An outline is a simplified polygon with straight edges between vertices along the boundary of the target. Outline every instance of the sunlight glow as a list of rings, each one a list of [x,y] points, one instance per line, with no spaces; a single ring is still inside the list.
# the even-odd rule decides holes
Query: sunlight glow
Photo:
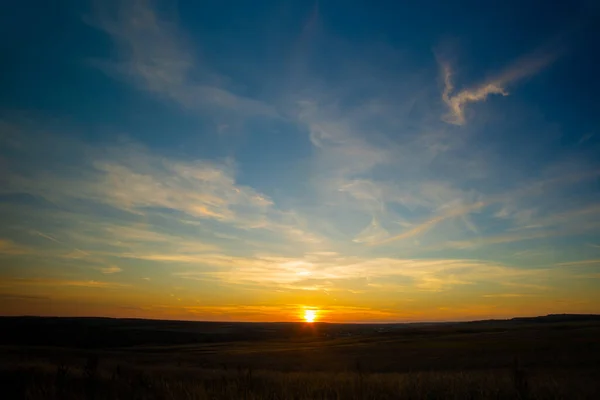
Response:
[[[307,323],[312,323],[316,320],[317,314],[316,310],[306,310],[304,314],[304,318]]]

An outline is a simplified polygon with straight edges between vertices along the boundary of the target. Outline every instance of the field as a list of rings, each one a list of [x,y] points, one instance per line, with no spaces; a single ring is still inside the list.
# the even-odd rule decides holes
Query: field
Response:
[[[0,383],[7,399],[520,399],[600,399],[600,316],[548,316],[539,318],[439,324],[352,325],[319,323],[311,324],[290,323],[268,324],[185,322],[105,319],[0,318]]]

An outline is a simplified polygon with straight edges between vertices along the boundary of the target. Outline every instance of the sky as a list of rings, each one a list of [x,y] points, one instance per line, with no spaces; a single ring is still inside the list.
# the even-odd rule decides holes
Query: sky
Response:
[[[595,1],[380,1],[338,0],[74,1],[53,2],[26,0],[0,6],[2,65],[0,101],[0,315],[94,316],[227,321],[299,321],[308,309],[322,322],[396,322],[465,320],[567,313],[600,313],[600,82],[598,78],[600,9]]]

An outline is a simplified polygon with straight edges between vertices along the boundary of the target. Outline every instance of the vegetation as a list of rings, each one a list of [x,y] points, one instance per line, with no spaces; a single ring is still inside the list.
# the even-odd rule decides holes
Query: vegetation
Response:
[[[269,399],[538,399],[593,399],[597,395],[598,384],[593,374],[574,374],[568,371],[540,372],[526,376],[522,371],[495,370],[485,371],[462,371],[398,373],[324,372],[297,372],[255,371],[251,369],[217,370],[166,368],[162,371],[131,368],[100,369],[91,373],[87,368],[71,368],[60,365],[52,369],[49,364],[36,367],[22,368],[3,371],[3,388],[10,388],[8,398],[39,399]]]
[[[78,345],[41,345],[18,343],[15,334],[0,336],[0,384],[7,399],[93,399],[417,399],[597,399],[600,392],[600,323],[594,320],[512,324],[504,322],[406,327],[381,327],[345,325],[308,327],[298,324],[226,325],[235,331],[231,336],[223,335],[222,324],[174,324],[165,322],[129,321],[108,320],[104,322],[121,330],[124,339],[121,345],[100,348],[86,345],[84,333]],[[165,332],[183,332],[187,339],[192,331],[203,333],[204,341],[175,340],[175,345],[165,344]],[[78,321],[94,337],[103,323],[95,321]],[[269,333],[264,340],[257,340],[252,330],[262,330]],[[47,337],[51,337],[63,327],[50,329],[46,326]],[[0,323],[15,326],[15,319]],[[243,332],[250,332],[247,339],[239,337]],[[71,332],[80,329],[68,324]]]

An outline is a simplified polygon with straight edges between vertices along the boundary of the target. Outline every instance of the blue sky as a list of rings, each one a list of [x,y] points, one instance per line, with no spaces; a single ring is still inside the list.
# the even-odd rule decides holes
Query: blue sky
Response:
[[[565,312],[600,312],[600,146],[597,62],[599,7],[593,2],[495,2],[235,1],[137,1],[45,3],[33,0],[2,7],[4,72],[0,78],[0,217],[0,310],[5,314],[133,316],[194,319],[295,320],[307,308],[318,310],[319,319],[334,321],[391,321],[463,319]]]

